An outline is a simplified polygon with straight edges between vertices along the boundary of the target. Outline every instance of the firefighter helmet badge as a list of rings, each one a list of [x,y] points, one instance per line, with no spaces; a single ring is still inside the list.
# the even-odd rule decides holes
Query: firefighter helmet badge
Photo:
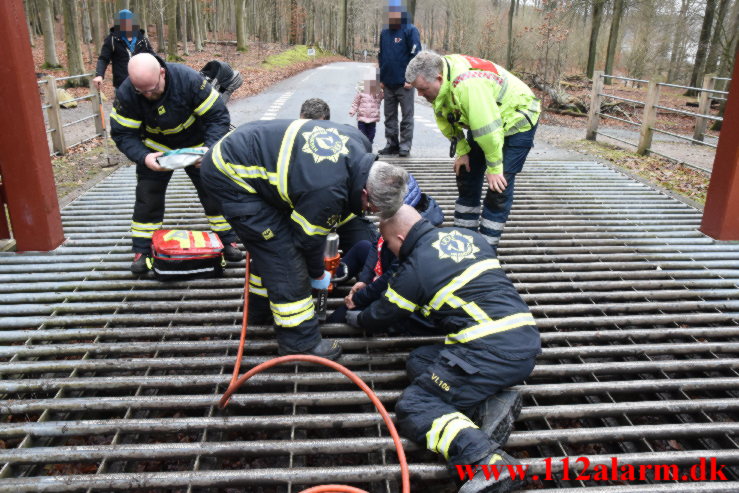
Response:
[[[316,126],[309,132],[303,132],[302,135],[306,142],[302,148],[302,151],[311,155],[316,163],[326,160],[336,163],[341,155],[347,155],[349,151],[345,144],[349,141],[349,137],[343,135],[335,128],[325,128]]]
[[[474,244],[472,236],[465,235],[456,230],[449,232],[439,232],[439,239],[431,245],[438,250],[440,259],[450,258],[456,262],[460,262],[464,259],[474,259],[476,253],[481,250]]]

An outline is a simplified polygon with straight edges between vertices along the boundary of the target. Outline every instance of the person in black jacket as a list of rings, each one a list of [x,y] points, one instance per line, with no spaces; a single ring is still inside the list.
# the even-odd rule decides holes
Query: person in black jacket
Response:
[[[501,450],[508,437],[521,406],[521,397],[517,391],[504,389],[522,382],[533,370],[536,357],[540,352],[540,338],[533,316],[502,269],[491,247],[480,234],[459,228],[435,228],[412,207],[404,204],[392,218],[381,222],[380,229],[387,246],[399,258],[400,264],[384,295],[364,310],[347,312],[347,323],[370,331],[381,330],[418,312],[446,334],[445,343],[420,347],[411,352],[406,363],[410,383],[394,407],[400,432],[416,442],[424,443],[429,450],[442,454],[451,466],[477,465],[516,466],[518,461]],[[460,493],[506,491],[513,485],[511,469],[502,466],[500,477],[487,479],[480,472],[462,486]]]
[[[97,89],[101,89],[107,66],[112,65],[113,86],[116,90],[128,76],[128,65],[130,58],[139,53],[146,53],[155,54],[144,30],[135,25],[133,15],[130,10],[125,9],[118,12],[115,26],[110,28],[110,32],[103,42],[96,67],[96,76],[91,80]]]
[[[129,64],[129,76],[116,91],[116,98],[111,114],[111,135],[119,150],[136,164],[137,184],[132,226],[134,260],[130,270],[137,275],[148,271],[147,259],[150,253],[152,234],[162,226],[167,186],[173,172],[160,167],[156,159],[167,150],[191,147],[210,147],[228,132],[230,120],[229,113],[219,95],[198,72],[184,65],[172,63],[166,64],[159,58],[147,53],[133,56]],[[185,170],[195,187],[211,228],[221,239],[224,245],[224,257],[229,261],[243,260],[243,254],[236,244],[237,236],[223,217],[216,201],[209,197],[201,185],[199,165],[189,165]]]
[[[336,360],[341,354],[341,348],[336,341],[322,340],[310,289],[327,289],[332,276],[324,269],[324,249],[328,233],[350,214],[360,215],[373,203],[383,218],[392,215],[402,204],[408,173],[399,167],[375,160],[369,142],[356,128],[323,120],[291,120],[255,121],[240,126],[216,144],[204,157],[201,172],[206,190],[218,201],[225,216],[251,254],[252,262],[249,302],[249,323],[265,323],[259,318],[270,312],[274,322],[279,354],[312,354]]]

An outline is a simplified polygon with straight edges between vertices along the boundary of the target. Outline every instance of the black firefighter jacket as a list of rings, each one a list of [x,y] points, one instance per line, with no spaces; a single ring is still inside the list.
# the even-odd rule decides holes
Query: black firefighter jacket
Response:
[[[532,315],[501,267],[491,248],[484,238],[477,233],[454,227],[436,228],[423,218],[411,228],[401,248],[399,269],[390,280],[386,294],[359,314],[358,322],[363,329],[384,330],[392,323],[418,312],[437,327],[447,333],[445,345],[461,344],[471,348],[489,351],[504,359],[517,360],[533,357],[540,352],[540,338]]]
[[[184,65],[173,63],[165,64],[159,61],[165,68],[165,91],[158,101],[149,101],[143,95],[137,94],[129,78],[118,88],[114,105],[111,115],[111,136],[119,149],[132,161],[143,167],[146,155],[153,152],[165,152],[169,150],[187,147],[212,146],[228,132],[230,121],[229,113],[218,92],[213,89],[198,72]]]
[[[137,54],[144,53],[156,54],[155,53],[143,29],[137,32],[137,39],[132,52],[122,37],[122,33],[111,27],[109,36],[104,39],[96,66],[96,76],[104,77],[105,72],[108,65],[112,64],[112,78],[114,87],[119,87],[128,76],[128,63],[131,57]]]
[[[320,278],[324,271],[323,252],[326,236],[333,228],[346,221],[350,214],[362,214],[361,192],[365,185],[370,168],[375,159],[369,141],[355,127],[322,120],[272,120],[247,123],[237,128],[218,143],[204,159],[200,174],[212,190],[216,186],[224,217],[229,218],[255,214],[254,208],[262,201],[289,216],[296,243],[305,255],[309,275],[313,278]]]

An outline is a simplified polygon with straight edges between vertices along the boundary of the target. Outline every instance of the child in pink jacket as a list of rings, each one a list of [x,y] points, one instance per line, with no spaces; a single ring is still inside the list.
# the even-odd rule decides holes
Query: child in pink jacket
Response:
[[[356,113],[358,124],[358,129],[373,143],[376,130],[376,123],[380,118],[380,104],[383,99],[383,93],[378,81],[373,79],[368,79],[358,86],[358,91],[353,101],[349,115],[353,117]]]

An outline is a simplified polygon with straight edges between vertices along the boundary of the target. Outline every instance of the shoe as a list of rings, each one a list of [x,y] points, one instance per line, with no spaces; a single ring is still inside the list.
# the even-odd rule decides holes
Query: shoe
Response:
[[[223,252],[224,257],[226,261],[231,262],[236,262],[240,261],[244,259],[244,255],[235,242],[229,243],[231,244],[224,245]]]
[[[323,339],[314,347],[307,351],[298,351],[286,346],[280,345],[278,348],[278,353],[280,356],[296,354],[304,354],[322,357],[334,361],[340,357],[342,353],[342,349],[337,341]]]
[[[383,149],[379,151],[378,152],[379,155],[394,155],[399,153],[399,148],[395,147],[388,146]]]
[[[147,262],[150,258],[148,255],[141,253],[136,253],[133,261],[130,267],[131,272],[134,274],[144,274],[150,270],[149,266]]]
[[[496,449],[485,461],[481,461],[481,466],[488,465],[488,468],[482,467],[478,467],[478,463],[470,465],[477,470],[473,478],[466,481],[459,490],[459,493],[505,493],[522,486],[524,478],[524,471],[520,461],[500,449]],[[492,469],[494,465],[499,473],[498,477],[496,478]]]
[[[479,406],[475,413],[475,421],[486,435],[500,446],[503,446],[508,439],[513,428],[513,424],[520,413],[522,405],[522,398],[520,392],[513,390],[505,390],[490,397]]]
[[[404,149],[400,149],[398,154],[400,158],[401,157],[409,157],[410,153],[410,150]]]

